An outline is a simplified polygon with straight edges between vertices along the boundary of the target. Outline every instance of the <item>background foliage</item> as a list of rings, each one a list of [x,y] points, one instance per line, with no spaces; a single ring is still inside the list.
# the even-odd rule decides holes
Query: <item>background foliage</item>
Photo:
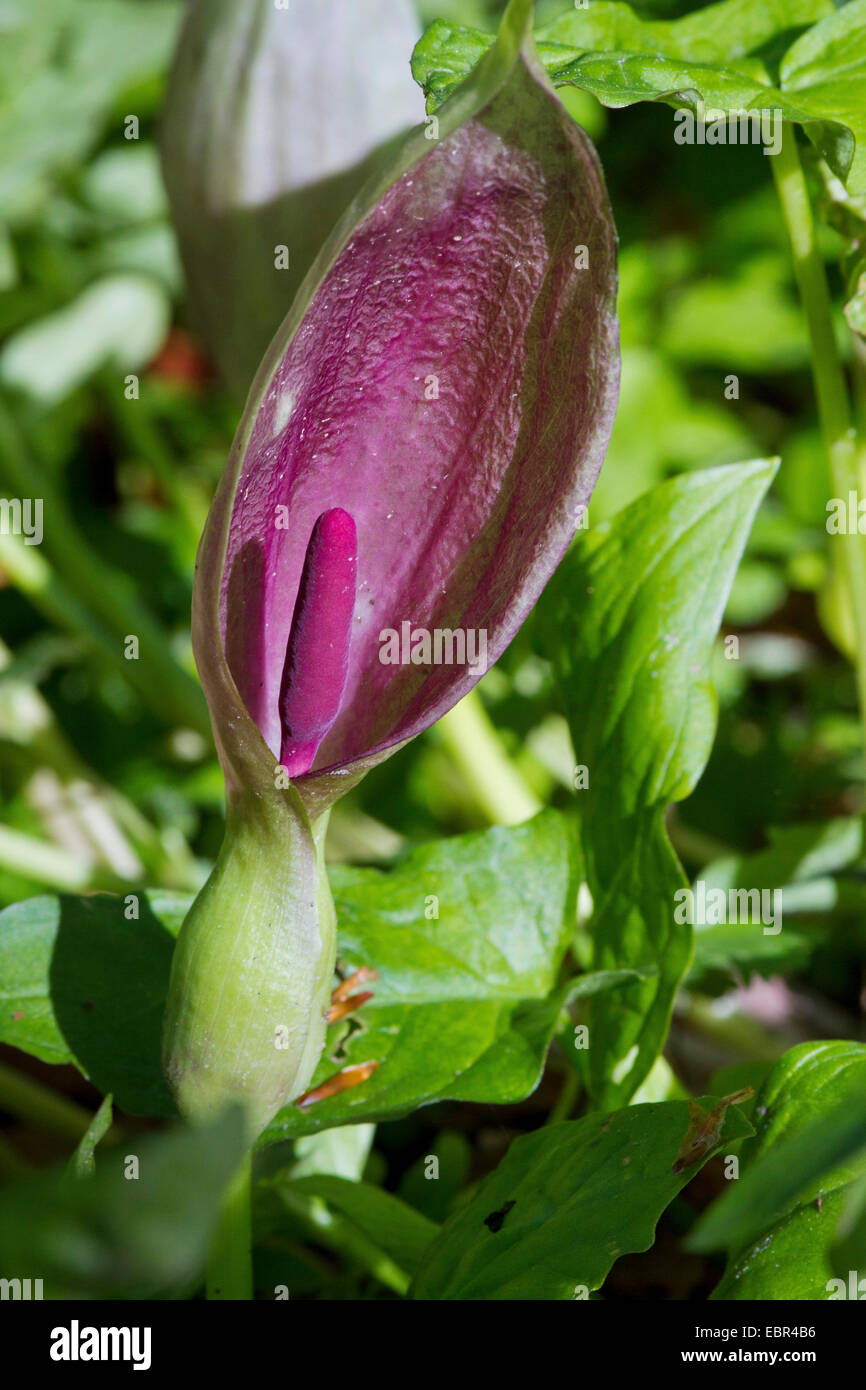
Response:
[[[259,1144],[255,1213],[257,1290],[320,1298],[574,1298],[576,1287],[606,1298],[826,1298],[827,1279],[865,1265],[863,751],[847,609],[824,521],[831,488],[785,224],[762,149],[674,144],[670,66],[714,100],[751,100],[758,62],[815,142],[803,151],[859,425],[866,413],[857,292],[863,203],[844,196],[864,194],[864,4],[728,2],[724,23],[687,0],[591,5],[600,50],[653,52],[627,61],[573,51],[574,9],[539,3],[545,63],[600,150],[621,241],[622,400],[588,527],[511,649],[481,684],[480,699],[373,771],[334,811],[329,842],[345,969],[375,963],[382,977],[360,1019],[334,1026],[319,1074],[374,1056],[383,1064],[367,1086],[276,1119]],[[205,1135],[179,1131],[158,1067],[159,1025],[174,932],[221,843],[223,788],[188,642],[194,551],[239,413],[191,329],[156,148],[157,120],[181,8],[167,0],[2,0],[0,10],[0,493],[45,499],[44,544],[0,534],[0,1037],[3,1043],[0,1265],[12,1271],[36,1251],[55,1295],[193,1294],[219,1189],[238,1157],[232,1116]],[[419,0],[419,20],[445,19],[415,54],[431,111],[484,45],[453,26],[492,30],[502,6],[480,0]],[[698,876],[715,885],[782,888],[786,925],[777,937],[752,924],[685,929],[671,922],[672,892]],[[676,1176],[671,1165],[689,1124],[688,1097],[720,1097],[748,1084],[761,1091],[757,1108],[731,1106],[705,1166]],[[157,1157],[133,1204],[111,1166],[142,1130]],[[518,790],[492,795],[468,747],[510,759]],[[748,1131],[740,1182],[725,1183],[722,1160]],[[182,1260],[173,1223],[151,1219],[162,1205],[184,1214]],[[845,25],[824,44],[806,30],[822,17]],[[593,1031],[588,1055],[573,1046],[581,1021]],[[736,62],[728,55],[734,21],[746,36]],[[590,767],[589,790],[573,789],[577,764]],[[128,113],[139,116],[139,139],[124,138]],[[130,372],[141,379],[137,401],[123,394]],[[130,634],[140,638],[140,660],[123,655]]]

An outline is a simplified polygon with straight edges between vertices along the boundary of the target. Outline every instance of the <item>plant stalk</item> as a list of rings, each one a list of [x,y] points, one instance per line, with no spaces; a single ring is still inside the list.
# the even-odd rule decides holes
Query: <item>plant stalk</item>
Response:
[[[823,262],[819,249],[810,200],[793,127],[785,122],[780,152],[771,158],[771,166],[792,249],[795,274],[808,325],[812,364],[820,425],[828,459],[831,484],[837,496],[847,501],[849,492],[860,493],[860,477],[848,387],[835,336],[831,301]],[[866,749],[866,537],[856,533],[834,536],[853,621],[858,697]]]
[[[94,1115],[76,1102],[56,1093],[32,1078],[0,1063],[0,1109],[18,1119],[35,1125],[77,1144],[87,1131]]]
[[[542,804],[528,786],[506,752],[477,692],[473,690],[442,718],[437,725],[437,735],[457,765],[479,809],[492,824],[515,825],[529,819],[542,809]]]
[[[231,1182],[223,1199],[218,1224],[206,1264],[206,1287],[208,1300],[251,1300],[253,1295],[251,1207],[251,1180],[252,1154],[249,1150]]]

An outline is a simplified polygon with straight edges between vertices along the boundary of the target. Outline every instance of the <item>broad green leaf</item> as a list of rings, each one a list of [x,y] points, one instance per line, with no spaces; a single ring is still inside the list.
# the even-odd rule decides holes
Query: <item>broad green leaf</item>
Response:
[[[95,1151],[96,1147],[112,1126],[112,1105],[113,1097],[109,1094],[104,1098],[70,1160],[70,1167],[77,1177],[88,1177],[95,1173]]]
[[[806,1043],[792,1049],[774,1066],[754,1106],[755,1136],[743,1147],[743,1171],[737,1183],[710,1208],[688,1239],[694,1249],[727,1248],[733,1256],[715,1298],[789,1297],[826,1298],[826,1282],[832,1273],[827,1252],[851,1182],[866,1172],[866,1115],[862,1101],[866,1086],[866,1045],[850,1042]],[[788,1271],[784,1282],[775,1277],[783,1266]]]
[[[191,900],[186,896],[155,892],[122,898],[101,894],[90,897],[41,897],[20,902],[0,913],[0,1039],[47,1062],[73,1064],[102,1092],[113,1092],[117,1107],[129,1113],[166,1116],[176,1113],[160,1071],[161,1026],[174,939]]]
[[[43,1277],[46,1297],[63,1299],[87,1297],[110,1298],[172,1297],[182,1293],[201,1271],[224,1189],[244,1153],[240,1112],[231,1111],[207,1126],[128,1140],[97,1159],[95,1176],[81,1179],[67,1172],[43,1174],[0,1191],[0,1277],[9,1278]],[[131,1176],[133,1158],[138,1164],[138,1177]]]
[[[777,469],[776,460],[757,461],[684,474],[647,492],[605,524],[581,533],[552,585],[548,615],[562,620],[563,672],[576,755],[591,753],[589,801],[598,803],[609,792],[617,811],[627,816],[659,803],[685,798],[698,780],[715,733],[716,701],[709,675],[710,647],[724,608],[725,597],[756,510]]]
[[[656,1221],[701,1164],[676,1175],[672,1166],[689,1124],[689,1106],[685,1100],[629,1107],[609,1115],[594,1113],[578,1121],[555,1124],[515,1140],[494,1172],[482,1182],[473,1198],[451,1217],[425,1255],[412,1291],[415,1298],[458,1300],[574,1299],[600,1287],[615,1260],[625,1253],[647,1249],[653,1242]],[[703,1159],[751,1131],[747,1122],[732,1106],[727,1110],[719,1143]],[[708,1109],[718,1101],[706,1097],[700,1103]]]
[[[377,1060],[379,1069],[362,1085],[303,1109],[290,1105],[276,1116],[260,1140],[261,1145],[351,1121],[384,1120],[440,1098],[503,1102],[525,1097],[537,1083],[561,1003],[556,987],[559,964],[573,933],[576,901],[576,847],[565,823],[547,812],[515,830],[498,829],[425,846],[411,852],[391,870],[336,868],[331,875],[339,928],[338,961],[345,975],[367,965],[380,972],[371,999],[353,1019],[332,1026],[312,1085],[314,1089],[344,1066]]]
[[[380,1068],[366,1084],[304,1110],[289,1106],[269,1127],[264,1142],[313,1133],[338,1124],[389,1118],[443,1097],[496,1103],[521,1099],[536,1086],[559,1014],[570,998],[618,989],[640,977],[632,971],[597,972],[560,985],[559,968],[574,931],[578,872],[577,846],[571,829],[558,813],[548,812],[517,828],[497,828],[412,850],[392,871],[335,869],[332,881],[341,933],[338,957],[346,974],[366,965],[379,971],[372,998],[353,1018],[332,1025],[314,1086],[348,1064],[377,1060]],[[128,897],[38,898],[13,906],[0,915],[0,1038],[50,1063],[73,1062],[100,1090],[113,1092],[118,1108],[134,1114],[171,1115],[175,1111],[160,1071],[160,1032],[173,942],[190,900],[180,894],[142,893]]]
[[[545,813],[516,829],[489,831],[416,849],[392,871],[342,869],[332,877],[340,933],[337,958],[346,973],[372,963],[380,972],[373,996],[353,1022],[334,1025],[312,1083],[314,1089],[344,1066],[376,1060],[380,1067],[364,1084],[302,1110],[292,1105],[279,1113],[261,1136],[260,1145],[343,1123],[389,1119],[432,1101],[447,1099],[502,1104],[525,1098],[537,1085],[557,1019],[568,1000],[597,991],[616,991],[635,978],[634,973],[594,972],[557,988],[558,966],[574,932],[576,893],[573,837],[561,817]],[[424,915],[438,898],[439,919]]]
[[[843,1209],[847,1190],[837,1189],[808,1205],[802,1205],[779,1220],[770,1231],[749,1245],[734,1259],[711,1295],[713,1301],[827,1300],[831,1295],[833,1272],[828,1261],[827,1244]]]
[[[673,20],[644,20],[628,4],[600,1],[583,10],[571,6],[542,30],[541,34],[547,41],[570,45],[580,51],[609,51],[651,53],[688,62],[693,61],[722,67],[736,64],[780,35],[794,32],[833,12],[832,0],[760,0],[723,0]]]
[[[376,1007],[452,999],[505,1000],[546,997],[556,981],[558,967],[571,936],[572,922],[564,919],[574,891],[575,851],[568,826],[558,815],[545,813],[514,829],[500,828],[432,843],[413,850],[391,870],[336,866],[329,871],[339,925],[339,956],[348,972],[371,963],[382,975],[375,991]]]
[[[830,1136],[829,1114],[843,1110],[848,1102],[866,1093],[866,1044],[852,1041],[806,1042],[789,1050],[775,1066],[763,1088],[756,1107],[759,1121],[745,1156],[753,1168],[772,1151],[792,1141],[813,1125],[823,1125],[827,1133],[826,1148],[828,1153],[843,1152],[845,1146],[840,1125],[836,1139]],[[804,1178],[791,1170],[785,1180],[785,1191],[794,1193],[804,1187],[812,1175],[822,1180],[814,1188],[815,1193],[826,1189],[822,1175],[828,1171],[818,1153],[808,1159],[808,1172]],[[861,1112],[859,1119],[866,1126],[866,1115],[856,1103],[848,1109]],[[747,1188],[743,1184],[736,1189],[739,1205]]]
[[[290,1182],[291,1189],[304,1195],[320,1198],[354,1225],[407,1273],[414,1274],[420,1265],[424,1253],[441,1228],[391,1193],[367,1183],[355,1182],[332,1176],[312,1176]],[[269,1185],[280,1185],[281,1178],[269,1179]]]
[[[548,590],[540,610],[550,656],[555,664],[578,763],[588,770],[588,786],[577,793],[589,887],[596,907],[591,925],[594,970],[649,969],[657,976],[602,997],[590,1007],[588,1081],[596,1102],[605,1108],[627,1101],[648,1074],[666,1038],[674,996],[692,957],[692,927],[674,920],[675,893],[687,885],[663,826],[667,804],[687,796],[697,783],[712,747],[717,704],[709,673],[712,645],[752,519],[776,469],[775,462],[760,461],[681,476],[646,493],[608,522],[581,535]]]
[[[774,0],[756,5],[753,0],[725,0],[673,21],[643,20],[628,4],[595,0],[588,8],[567,10],[536,34],[540,56],[553,80],[580,55],[613,53],[672,59],[713,69],[737,64],[781,33],[797,30],[832,12],[831,0]],[[417,44],[412,57],[413,75],[429,96],[428,109],[434,110],[474,66],[494,40],[490,34],[436,20]]]

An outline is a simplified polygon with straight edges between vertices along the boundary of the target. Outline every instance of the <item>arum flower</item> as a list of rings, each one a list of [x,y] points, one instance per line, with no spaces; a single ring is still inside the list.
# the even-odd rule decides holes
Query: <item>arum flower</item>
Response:
[[[411,0],[293,0],[286,6],[270,0],[189,0],[168,85],[161,130],[162,163],[196,326],[230,384],[243,400],[265,351],[313,260],[341,214],[369,176],[381,152],[419,120],[424,101],[412,81],[407,58],[420,32]]]
[[[335,920],[321,860],[328,808],[365,773],[449,710],[481,676],[483,662],[435,660],[435,634],[483,639],[487,662],[495,661],[518,630],[571,541],[600,469],[613,421],[618,383],[618,336],[614,309],[616,240],[600,167],[589,141],[558,101],[534,56],[526,0],[512,0],[495,46],[439,114],[438,132],[416,131],[395,166],[350,210],[305,283],[258,374],[200,546],[193,605],[193,643],[227,783],[229,824],[221,856],[178,938],[165,1036],[167,1072],[183,1108],[194,1113],[241,1094],[259,1126],[306,1087],[321,1050],[335,951]],[[409,661],[381,658],[401,650],[408,625]]]

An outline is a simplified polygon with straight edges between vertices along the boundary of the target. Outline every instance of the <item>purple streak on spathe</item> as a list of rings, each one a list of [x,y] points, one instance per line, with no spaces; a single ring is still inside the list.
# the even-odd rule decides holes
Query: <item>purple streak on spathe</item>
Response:
[[[292,778],[310,770],[319,746],[339,712],[347,676],[353,614],[356,599],[357,533],[352,516],[337,506],[319,515],[309,540],[289,634],[279,696],[279,713],[282,733],[280,761]]]

